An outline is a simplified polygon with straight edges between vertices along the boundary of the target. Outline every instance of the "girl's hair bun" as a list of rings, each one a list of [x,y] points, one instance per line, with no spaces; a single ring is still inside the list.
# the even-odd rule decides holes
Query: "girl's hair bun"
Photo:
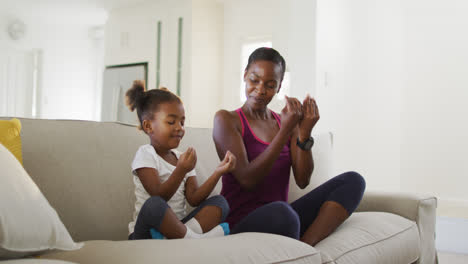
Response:
[[[126,99],[125,102],[131,112],[135,110],[138,98],[145,94],[145,81],[143,80],[135,80],[133,83],[132,87],[127,91],[125,95]]]

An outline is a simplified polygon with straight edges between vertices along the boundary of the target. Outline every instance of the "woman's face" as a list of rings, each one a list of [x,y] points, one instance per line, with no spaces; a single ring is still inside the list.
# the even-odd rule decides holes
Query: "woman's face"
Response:
[[[261,60],[253,62],[244,74],[244,79],[246,86],[246,96],[247,100],[246,102],[252,109],[264,109],[270,102],[274,96],[279,90],[281,86],[282,69],[280,65],[270,61]]]

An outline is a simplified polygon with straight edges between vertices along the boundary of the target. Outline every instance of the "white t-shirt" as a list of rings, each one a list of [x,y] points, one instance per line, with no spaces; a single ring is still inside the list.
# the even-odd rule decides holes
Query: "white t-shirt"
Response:
[[[135,211],[133,217],[133,221],[129,223],[129,232],[130,234],[134,232],[135,223],[141,208],[144,203],[150,196],[145,189],[136,173],[137,169],[146,167],[156,169],[162,182],[166,181],[175,169],[175,166],[169,163],[157,154],[153,146],[147,143],[139,148],[132,163],[133,180],[135,185],[135,194],[136,198],[135,207]],[[177,190],[169,201],[167,202],[178,218],[181,219],[186,216],[185,195],[185,184],[188,177],[196,176],[195,169],[187,173]],[[181,153],[174,149],[173,152],[179,160]]]

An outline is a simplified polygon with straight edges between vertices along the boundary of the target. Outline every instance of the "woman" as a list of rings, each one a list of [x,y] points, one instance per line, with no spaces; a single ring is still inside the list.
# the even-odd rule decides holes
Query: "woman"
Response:
[[[222,181],[223,185],[221,193],[228,201],[231,211],[226,221],[230,224],[232,234],[243,232],[261,232],[279,234],[298,239],[313,246],[330,234],[356,209],[362,197],[365,187],[365,181],[358,173],[348,172],[335,177],[305,195],[291,204],[287,202],[290,169],[292,165],[296,184],[301,188],[305,188],[309,183],[314,166],[311,149],[314,140],[310,136],[313,128],[319,119],[319,112],[315,100],[308,95],[302,103],[295,98],[286,97],[286,105],[279,116],[267,107],[272,99],[280,90],[285,70],[285,60],[276,50],[269,48],[259,48],[250,55],[244,74],[247,100],[242,107],[234,111],[219,110],[215,115],[213,137],[219,157],[223,157],[228,150],[237,157],[237,166],[232,172],[224,175]]]

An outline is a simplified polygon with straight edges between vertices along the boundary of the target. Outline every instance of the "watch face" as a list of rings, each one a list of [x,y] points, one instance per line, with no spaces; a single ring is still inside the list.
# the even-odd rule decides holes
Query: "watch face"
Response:
[[[297,140],[297,144],[301,149],[306,150],[310,150],[312,147],[314,143],[314,139],[312,137],[308,139],[301,143],[301,141],[300,143],[298,138]]]

